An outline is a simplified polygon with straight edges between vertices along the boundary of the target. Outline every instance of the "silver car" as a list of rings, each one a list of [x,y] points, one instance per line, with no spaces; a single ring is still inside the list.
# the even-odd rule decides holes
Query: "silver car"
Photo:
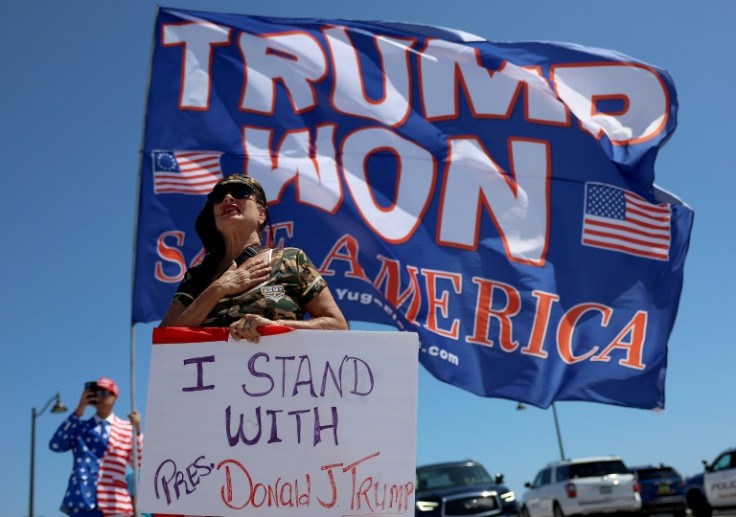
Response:
[[[533,482],[524,484],[528,489],[522,497],[521,512],[523,517],[566,517],[585,514],[613,512],[637,512],[642,508],[639,488],[634,475],[628,470],[621,458],[612,456],[557,461],[549,464],[536,475]]]

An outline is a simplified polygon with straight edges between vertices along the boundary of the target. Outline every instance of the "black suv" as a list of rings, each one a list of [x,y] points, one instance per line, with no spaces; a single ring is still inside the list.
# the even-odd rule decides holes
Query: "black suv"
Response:
[[[514,492],[503,485],[503,474],[497,474],[493,479],[480,463],[470,460],[418,466],[416,473],[417,478],[415,499],[416,503],[415,517],[443,517],[462,516],[477,517],[518,515],[518,508]]]

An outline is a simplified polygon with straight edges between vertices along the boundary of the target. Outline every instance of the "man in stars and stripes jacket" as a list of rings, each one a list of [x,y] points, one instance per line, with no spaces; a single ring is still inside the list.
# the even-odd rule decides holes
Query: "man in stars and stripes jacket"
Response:
[[[75,517],[116,517],[133,515],[134,511],[126,480],[126,464],[133,465],[133,426],[136,430],[139,465],[143,441],[140,429],[141,416],[136,410],[129,415],[130,422],[117,417],[112,411],[120,389],[110,378],[101,377],[96,383],[88,383],[83,392],[77,409],[61,425],[50,440],[50,449],[57,452],[72,450],[74,459],[73,469],[60,511]],[[83,421],[82,417],[87,406],[95,406],[96,412],[92,418]]]

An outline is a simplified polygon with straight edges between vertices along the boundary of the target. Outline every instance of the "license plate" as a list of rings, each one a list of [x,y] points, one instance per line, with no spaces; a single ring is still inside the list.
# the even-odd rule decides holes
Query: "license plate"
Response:
[[[658,488],[658,494],[668,494],[672,491],[670,486],[666,484],[660,484]]]
[[[610,486],[600,486],[599,489],[601,494],[608,494],[612,493],[612,487]]]

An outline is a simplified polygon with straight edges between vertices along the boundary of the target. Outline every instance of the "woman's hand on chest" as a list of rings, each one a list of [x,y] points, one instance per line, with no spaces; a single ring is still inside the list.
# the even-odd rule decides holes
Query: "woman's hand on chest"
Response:
[[[257,256],[251,258],[239,266],[233,261],[228,269],[218,278],[213,282],[221,291],[224,296],[232,296],[249,290],[267,279],[272,269],[272,267],[267,260],[267,256]]]

